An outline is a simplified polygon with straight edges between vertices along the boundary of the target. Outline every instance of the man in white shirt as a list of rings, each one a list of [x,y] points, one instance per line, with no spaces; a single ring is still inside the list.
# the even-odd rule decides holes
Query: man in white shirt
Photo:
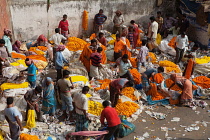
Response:
[[[60,29],[58,28],[56,28],[55,31],[56,34],[53,35],[49,40],[49,41],[53,41],[53,42],[55,46],[55,47],[59,45],[60,45],[62,40],[66,40],[68,39],[59,33],[60,31]]]
[[[88,112],[87,114],[88,108],[88,97],[87,99],[86,95],[89,91],[89,87],[88,86],[84,86],[82,90],[82,92],[76,93],[74,94],[73,101],[74,108],[76,112],[76,128],[75,132],[82,131],[87,131],[89,121],[88,116]]]
[[[148,38],[150,41],[152,45],[152,48],[149,49],[151,50],[157,47],[156,41],[158,29],[158,24],[155,20],[155,17],[153,16],[151,17],[150,18],[151,24],[149,28],[148,37]]]
[[[67,39],[67,38],[60,34],[60,28],[56,28],[55,31],[56,34],[55,34],[49,39],[49,44],[50,42],[53,46],[54,44],[53,51],[53,61],[55,65],[55,58],[56,50],[57,46],[61,44],[63,42],[61,41],[66,41]],[[53,43],[51,42],[50,41],[53,41]]]
[[[175,63],[178,64],[181,60],[184,54],[185,49],[188,47],[189,43],[189,41],[187,35],[186,36],[184,32],[181,33],[181,34],[177,36],[176,41],[176,56]]]
[[[120,58],[119,57],[116,61],[116,64],[119,65],[119,74],[120,78],[127,78],[127,79],[132,81],[133,82],[134,82],[133,77],[130,72],[129,69],[133,67],[132,66],[130,60],[128,60],[128,56],[129,55],[125,54]]]
[[[120,34],[121,37],[122,31],[122,25],[124,22],[124,16],[123,16],[121,11],[117,10],[116,13],[115,17],[114,15],[113,24],[114,22],[113,32],[111,33],[116,34],[117,30],[119,35]]]

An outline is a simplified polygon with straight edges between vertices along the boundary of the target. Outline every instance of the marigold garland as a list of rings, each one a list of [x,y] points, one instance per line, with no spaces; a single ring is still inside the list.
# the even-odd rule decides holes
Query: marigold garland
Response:
[[[132,87],[127,87],[123,88],[123,90],[121,92],[122,94],[128,97],[134,101],[137,101],[138,100],[134,94],[135,89]]]
[[[190,78],[192,74],[193,68],[195,61],[194,63],[193,59],[189,59],[188,63],[186,67],[185,73],[184,77],[185,75],[185,78],[190,79]]]
[[[37,48],[42,51],[47,51],[48,48],[44,46],[38,46]]]
[[[103,109],[104,109],[101,103],[96,101],[90,101],[89,99],[88,104],[88,113],[98,116],[100,116]]]
[[[115,108],[118,114],[120,115],[124,115],[128,117],[129,117],[133,114],[140,108],[139,105],[133,102],[128,101],[124,102],[120,101],[122,100],[120,99],[119,98],[118,103]]]
[[[131,63],[134,68],[137,68],[137,59],[135,58],[131,58],[129,59]]]
[[[153,63],[157,62],[157,59],[155,54],[151,52],[149,52],[147,58],[147,60],[150,56],[151,59],[152,64]]]
[[[176,37],[173,37],[168,44],[169,46],[175,49],[176,47],[175,43],[176,41]]]
[[[89,39],[91,40],[96,38],[96,34],[95,33],[91,34],[91,35]]]
[[[69,36],[68,41],[66,45],[66,48],[70,51],[74,51],[83,50],[85,46],[87,43],[87,42],[79,38],[75,37],[70,37]]]
[[[94,89],[96,91],[101,90],[99,89],[104,89],[108,88],[109,90],[109,85],[111,81],[110,79],[106,79],[102,80],[98,80],[102,85],[101,86]]]
[[[204,89],[206,89],[210,88],[210,78],[209,78],[205,76],[200,76],[193,79],[193,80],[196,84]]]
[[[173,84],[174,84],[173,80],[169,79],[166,79],[165,81],[166,85],[168,88]],[[179,86],[175,84],[172,88],[171,86],[171,90],[179,91],[182,90]]]
[[[84,9],[83,16],[82,26],[84,30],[88,30],[88,12],[85,10]]]
[[[29,58],[33,60],[41,60],[47,62],[47,59],[42,55],[30,55],[26,57]]]
[[[28,82],[25,82],[20,84],[10,83],[3,83],[0,87],[1,90],[14,89],[22,88],[26,88],[30,85],[29,84]]]
[[[36,48],[38,47],[29,47],[31,48],[27,51],[31,51],[34,52],[38,55],[44,55],[46,54],[42,51],[38,49]]]
[[[25,60],[26,58],[27,57],[23,54],[18,53],[14,52],[11,53],[12,58],[19,58]]]
[[[129,70],[133,77],[135,82],[135,84],[140,84],[141,82],[141,75],[138,71],[137,69],[131,69]]]
[[[170,61],[166,60],[162,61],[160,61],[159,64],[160,66],[165,67],[170,67],[177,68],[178,66],[174,63]]]
[[[88,98],[92,97],[92,95],[90,94],[86,94],[87,99]]]
[[[210,61],[210,57],[204,56],[200,58],[195,58],[196,63],[198,64],[202,64],[209,63]]]

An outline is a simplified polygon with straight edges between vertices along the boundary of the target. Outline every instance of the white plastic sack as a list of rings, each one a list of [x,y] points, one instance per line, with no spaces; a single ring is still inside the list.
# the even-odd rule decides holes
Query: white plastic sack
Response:
[[[103,100],[110,100],[110,94],[109,90],[105,89],[101,89],[97,91],[100,95],[100,98]]]
[[[168,44],[169,42],[165,39],[166,40],[162,40],[160,45],[158,47],[162,52],[167,53],[171,55],[176,56],[176,52],[175,49],[171,48]]]
[[[112,61],[114,61],[114,50],[107,50],[106,53],[107,60]]]
[[[194,72],[201,74],[210,74],[210,63],[205,63],[207,64],[196,64],[194,68]]]
[[[99,69],[99,75],[101,76],[100,79],[113,79],[113,75],[114,75],[112,70],[107,67],[109,66],[105,65],[102,65],[102,68]]]
[[[123,96],[119,96],[119,99],[123,100],[121,101],[124,102],[128,101],[133,102],[132,99],[129,98],[129,97],[122,95]]]
[[[62,50],[62,54],[67,61],[70,61],[70,59],[73,53],[66,48],[65,48],[63,52]]]
[[[19,71],[22,71],[27,69],[28,68],[21,64],[17,66],[14,67]]]
[[[176,50],[172,48],[168,51],[168,55],[169,54],[173,56],[176,56]]]
[[[71,71],[70,72],[70,74],[82,75],[83,76],[88,77],[88,73],[83,65],[79,65],[79,61],[77,66],[75,63],[71,64],[67,70]]]
[[[3,77],[5,77],[11,79],[15,80],[14,79],[18,76],[19,76],[19,71],[14,67],[5,67],[5,69],[4,67],[2,71]]]

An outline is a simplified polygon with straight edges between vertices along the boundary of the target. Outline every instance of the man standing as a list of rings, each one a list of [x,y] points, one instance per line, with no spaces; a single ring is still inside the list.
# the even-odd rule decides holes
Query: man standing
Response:
[[[2,75],[2,72],[3,66],[2,62],[6,62],[6,58],[9,57],[9,53],[7,49],[4,45],[5,45],[5,41],[2,39],[0,39],[0,75]]]
[[[70,72],[68,70],[64,70],[63,73],[63,78],[58,80],[58,86],[59,92],[59,96],[62,102],[62,109],[64,116],[67,120],[71,119],[72,121],[72,115],[73,107],[71,94],[70,90],[73,89],[73,84],[71,80],[71,78],[68,80]],[[67,115],[67,111],[66,113],[67,109],[69,112],[69,118]]]
[[[28,74],[28,78],[27,79],[30,84],[31,88],[35,88],[36,84],[36,71],[38,70],[36,66],[34,64],[32,60],[28,58],[26,58],[25,62],[28,67],[27,71],[28,70],[27,76]]]
[[[62,40],[67,40],[67,38],[60,34],[60,28],[56,28],[55,30],[55,34],[49,39],[49,41],[53,41],[53,43],[55,46],[55,47],[59,45],[60,45]]]
[[[92,64],[90,68],[90,77],[92,78],[93,77],[97,79],[98,80],[100,80],[99,69],[101,67],[102,57],[101,53],[103,49],[100,47],[98,47],[97,52],[91,54],[90,59],[92,63],[90,64]]]
[[[61,44],[62,40],[65,41],[67,40],[67,38],[60,34],[60,30],[61,29],[57,28],[55,30],[56,35],[55,33],[49,40],[50,41],[48,42],[53,41],[54,46],[53,49],[53,62],[55,65],[55,58],[56,50],[57,46]]]
[[[63,45],[58,45],[56,49],[56,53],[55,58],[56,56],[55,61],[55,68],[57,72],[57,81],[62,78],[62,70],[64,65],[64,61],[66,63],[68,63],[68,62],[64,57],[62,53],[62,52],[65,48],[65,46]]]
[[[119,100],[119,95],[121,95],[121,90],[125,87],[131,87],[133,86],[133,82],[128,80],[129,79],[123,78],[120,78],[116,79],[110,82],[112,83],[109,84],[110,90],[110,99],[112,107],[115,107],[117,104],[118,98]]]
[[[27,103],[26,116],[26,121],[28,118],[27,119],[28,111],[29,109],[34,110],[35,110],[37,115],[38,121],[43,121],[42,119],[42,115],[39,108],[39,102],[42,98],[42,87],[40,86],[38,86],[34,89],[28,90],[26,94],[24,95],[24,99],[25,99]]]
[[[82,94],[81,92],[77,93],[76,92],[73,98],[73,102],[74,108],[76,112],[76,128],[75,132],[82,131],[87,131],[88,127],[88,120],[89,120],[87,111],[88,109],[88,97],[87,99],[86,95],[89,91],[89,87],[88,86],[84,86],[82,90]]]
[[[94,25],[95,33],[99,33],[98,32],[103,29],[103,24],[107,19],[107,18],[103,13],[103,11],[104,10],[100,9],[98,14],[95,15],[94,20]]]
[[[12,140],[18,140],[20,133],[20,131],[23,131],[23,128],[21,123],[22,119],[22,116],[20,112],[15,108],[13,103],[14,99],[12,97],[8,97],[7,100],[7,109],[6,107],[4,111],[5,117],[6,119],[9,124],[10,131],[11,137]]]
[[[158,47],[157,46],[156,41],[158,29],[158,24],[155,20],[155,17],[153,16],[151,17],[150,18],[151,24],[149,28],[148,39],[151,41],[149,42],[153,45],[150,46],[153,46],[149,48],[151,52],[154,48]]]
[[[69,31],[69,24],[67,19],[67,15],[65,13],[63,16],[63,20],[60,21],[58,28],[62,29],[61,30],[61,34],[65,37],[67,37],[70,32]]]
[[[122,31],[122,25],[124,22],[124,17],[121,12],[122,11],[117,10],[116,13],[115,17],[114,15],[113,24],[114,22],[113,32],[111,33],[116,34],[117,30],[118,32],[118,33],[121,37]]]
[[[159,11],[158,10],[156,20],[158,24],[158,32],[160,32],[162,28],[163,22],[163,17],[161,16],[161,12]]]
[[[180,33],[183,32],[185,32],[186,34],[186,32],[189,27],[189,21],[187,19],[185,13],[184,15],[183,13],[182,18],[180,22]]]
[[[105,124],[104,120],[106,119],[108,127],[107,129],[109,132],[109,133],[105,135],[104,140],[108,140],[114,135],[115,140],[117,140],[118,139],[119,129],[121,122],[119,117],[115,109],[110,106],[110,102],[109,101],[105,101],[101,104],[103,104],[104,109],[101,114],[100,120],[102,125],[106,125]]]
[[[139,51],[139,54],[137,56],[137,68],[139,73],[141,69],[142,64],[145,68],[146,66],[146,58],[148,55],[149,50],[148,49],[146,46],[147,42],[147,40],[142,40],[142,45]]]
[[[181,60],[184,54],[185,48],[188,47],[189,43],[189,41],[187,35],[186,36],[184,32],[181,33],[181,34],[177,36],[176,41],[176,56],[175,63],[178,64]]]

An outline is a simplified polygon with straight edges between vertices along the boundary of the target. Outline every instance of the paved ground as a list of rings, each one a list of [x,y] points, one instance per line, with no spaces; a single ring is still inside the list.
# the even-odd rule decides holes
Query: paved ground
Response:
[[[159,112],[167,114],[167,115],[166,119],[162,120],[157,120],[152,118],[144,112],[148,109],[143,110],[142,114],[141,115],[134,123],[136,125],[136,129],[135,132],[126,137],[122,138],[122,140],[133,140],[135,135],[136,136],[143,136],[144,133],[147,132],[149,133],[149,138],[145,138],[145,140],[153,140],[158,137],[162,140],[167,140],[165,137],[166,132],[162,131],[161,132],[161,127],[175,128],[176,130],[172,131],[168,131],[168,137],[171,137],[172,139],[183,140],[207,140],[210,136],[210,123],[206,127],[201,124],[196,125],[199,126],[199,130],[190,132],[186,132],[184,127],[179,126],[181,125],[186,126],[191,126],[189,125],[195,124],[196,121],[203,121],[210,122],[210,115],[209,111],[208,113],[209,107],[205,108],[207,109],[198,108],[195,110],[190,109],[192,108],[182,107],[173,106],[172,109],[168,109],[162,106],[159,106],[153,110],[149,111]],[[173,117],[179,117],[181,121],[177,122],[173,122],[171,121]],[[210,100],[206,100],[207,103],[210,104]],[[146,122],[142,122],[142,118],[146,120]]]

